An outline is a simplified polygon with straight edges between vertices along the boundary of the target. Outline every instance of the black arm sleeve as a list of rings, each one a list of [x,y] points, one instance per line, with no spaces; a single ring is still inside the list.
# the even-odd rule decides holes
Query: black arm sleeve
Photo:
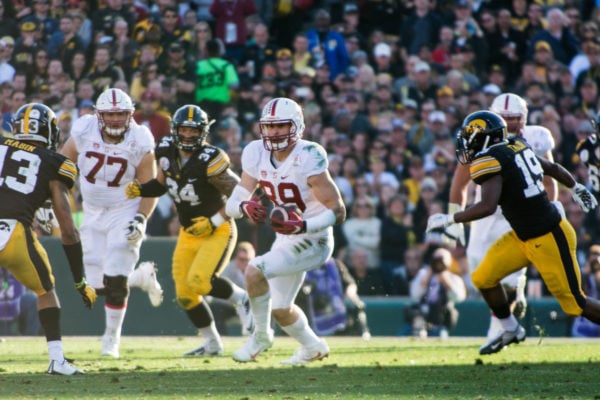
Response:
[[[83,258],[82,247],[81,242],[76,242],[78,243],[67,245],[63,244],[63,248],[67,257],[73,278],[76,284],[80,283],[83,279],[84,275]]]
[[[140,191],[141,197],[158,197],[162,195],[167,191],[166,187],[159,183],[156,179],[153,179],[140,186]]]

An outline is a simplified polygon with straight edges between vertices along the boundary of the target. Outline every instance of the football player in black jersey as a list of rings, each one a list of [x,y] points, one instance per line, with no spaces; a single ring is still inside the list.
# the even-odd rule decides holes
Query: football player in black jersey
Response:
[[[491,354],[499,351],[507,345],[525,340],[526,332],[511,313],[505,291],[500,283],[501,279],[525,265],[531,263],[536,267],[551,292],[557,299],[566,315],[583,316],[600,325],[600,301],[586,297],[582,289],[580,271],[576,255],[576,234],[568,221],[549,200],[542,184],[544,174],[549,175],[572,190],[573,197],[585,211],[595,208],[597,203],[593,195],[582,185],[578,183],[564,167],[536,156],[526,142],[519,138],[507,139],[506,122],[498,115],[490,111],[478,111],[466,116],[457,137],[457,155],[460,163],[470,164],[471,179],[482,187],[482,199],[466,210],[452,214],[433,214],[428,221],[427,231],[446,227],[453,222],[464,223],[493,214],[499,205],[512,230],[499,238],[490,248],[477,268],[471,275],[473,284],[481,293],[488,305],[500,320],[504,330],[480,348],[480,354]]]
[[[588,178],[589,184],[593,192],[597,199],[600,199],[600,144],[598,134],[598,122],[591,120],[579,125],[587,126],[586,132],[580,132],[585,133],[589,135],[577,143],[576,150],[576,154],[581,162],[585,164],[588,172]]]
[[[83,373],[65,359],[62,347],[60,327],[60,305],[55,289],[55,281],[47,254],[32,228],[34,213],[47,199],[51,199],[60,228],[63,245],[77,289],[81,295],[86,306],[91,308],[96,300],[96,293],[92,287],[87,286],[83,270],[82,249],[78,231],[73,222],[69,200],[69,192],[77,176],[77,168],[72,162],[56,152],[60,133],[54,112],[42,103],[28,103],[17,109],[13,122],[13,138],[0,137],[0,144],[0,246],[0,264],[14,275],[16,279],[38,295],[39,318],[46,337],[50,361],[47,372],[51,374],[70,375]]]
[[[183,105],[173,115],[170,135],[163,138],[157,145],[155,153],[159,169],[157,178],[143,184],[135,181],[127,185],[126,192],[128,197],[156,197],[168,192],[175,204],[181,226],[173,258],[173,276],[178,303],[186,312],[191,321],[201,332],[205,340],[201,346],[184,354],[187,355],[222,355],[223,347],[210,310],[203,297],[209,295],[217,298],[228,299],[238,306],[238,312],[246,329],[251,330],[252,320],[246,291],[219,275],[229,261],[237,241],[237,229],[234,221],[224,215],[225,202],[240,178],[231,170],[228,156],[224,151],[205,142],[211,125],[206,112],[196,105]]]

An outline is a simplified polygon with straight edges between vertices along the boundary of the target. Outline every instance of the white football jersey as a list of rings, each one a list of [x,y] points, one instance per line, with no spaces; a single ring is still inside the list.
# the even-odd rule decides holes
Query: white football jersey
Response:
[[[287,158],[279,167],[275,167],[271,160],[271,152],[265,149],[261,140],[257,140],[250,143],[244,148],[242,156],[242,166],[244,171],[258,181],[267,198],[277,205],[292,203],[297,205],[303,212],[303,216],[305,220],[326,210],[326,207],[315,198],[308,183],[308,177],[320,174],[327,170],[328,166],[327,155],[323,147],[316,143],[303,140],[299,140]]]
[[[542,157],[549,151],[553,150],[555,145],[554,139],[549,129],[543,126],[537,125],[533,125],[529,126],[525,126],[523,130],[523,137],[533,150],[538,157]]]
[[[105,207],[120,204],[131,201],[126,198],[124,185],[135,179],[136,168],[145,154],[154,150],[155,144],[153,136],[147,127],[136,124],[133,119],[123,141],[117,144],[106,143],[102,140],[97,115],[85,115],[73,122],[71,136],[75,142],[78,153],[77,165],[80,171],[80,187],[84,203],[97,207]],[[139,202],[139,198],[133,200]]]

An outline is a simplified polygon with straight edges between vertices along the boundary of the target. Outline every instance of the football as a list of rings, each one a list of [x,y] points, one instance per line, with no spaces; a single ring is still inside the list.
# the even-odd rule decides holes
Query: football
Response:
[[[292,220],[303,220],[302,212],[297,205],[293,204],[285,204],[281,206],[275,206],[272,210],[270,214],[270,219],[275,220],[285,221]]]

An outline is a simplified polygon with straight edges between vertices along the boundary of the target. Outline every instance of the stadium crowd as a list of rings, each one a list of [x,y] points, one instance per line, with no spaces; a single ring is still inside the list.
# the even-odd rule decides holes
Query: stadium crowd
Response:
[[[197,104],[216,120],[208,140],[228,153],[236,173],[241,173],[240,155],[245,144],[260,137],[258,119],[263,106],[276,95],[292,98],[303,107],[307,139],[320,143],[328,151],[330,171],[345,200],[349,219],[336,229],[335,257],[344,261],[356,279],[360,295],[409,295],[410,283],[438,247],[452,249],[452,271],[466,278],[469,271],[462,246],[437,233],[426,233],[427,216],[447,210],[450,183],[456,165],[454,135],[466,114],[488,108],[497,95],[511,91],[528,100],[528,124],[544,125],[551,131],[555,144],[553,156],[583,183],[588,183],[588,171],[574,155],[576,144],[594,132],[593,120],[598,117],[600,74],[600,9],[594,1],[576,0],[553,1],[441,0],[388,1],[290,0],[135,0],[1,0],[0,5],[0,111],[2,134],[9,133],[13,113],[26,102],[42,102],[56,111],[64,142],[68,139],[72,121],[92,111],[98,95],[107,87],[122,88],[136,103],[135,121],[150,127],[156,141],[170,132],[170,115],[183,104]],[[586,215],[571,199],[568,189],[560,188],[559,197],[577,233],[580,265],[585,267],[591,245],[600,243],[598,209]],[[176,236],[179,228],[176,211],[170,198],[164,195],[148,225],[149,236]],[[239,219],[239,241],[250,241],[261,255],[273,241],[273,231]],[[529,294],[545,294],[534,279]],[[74,191],[75,221],[81,211]]]

